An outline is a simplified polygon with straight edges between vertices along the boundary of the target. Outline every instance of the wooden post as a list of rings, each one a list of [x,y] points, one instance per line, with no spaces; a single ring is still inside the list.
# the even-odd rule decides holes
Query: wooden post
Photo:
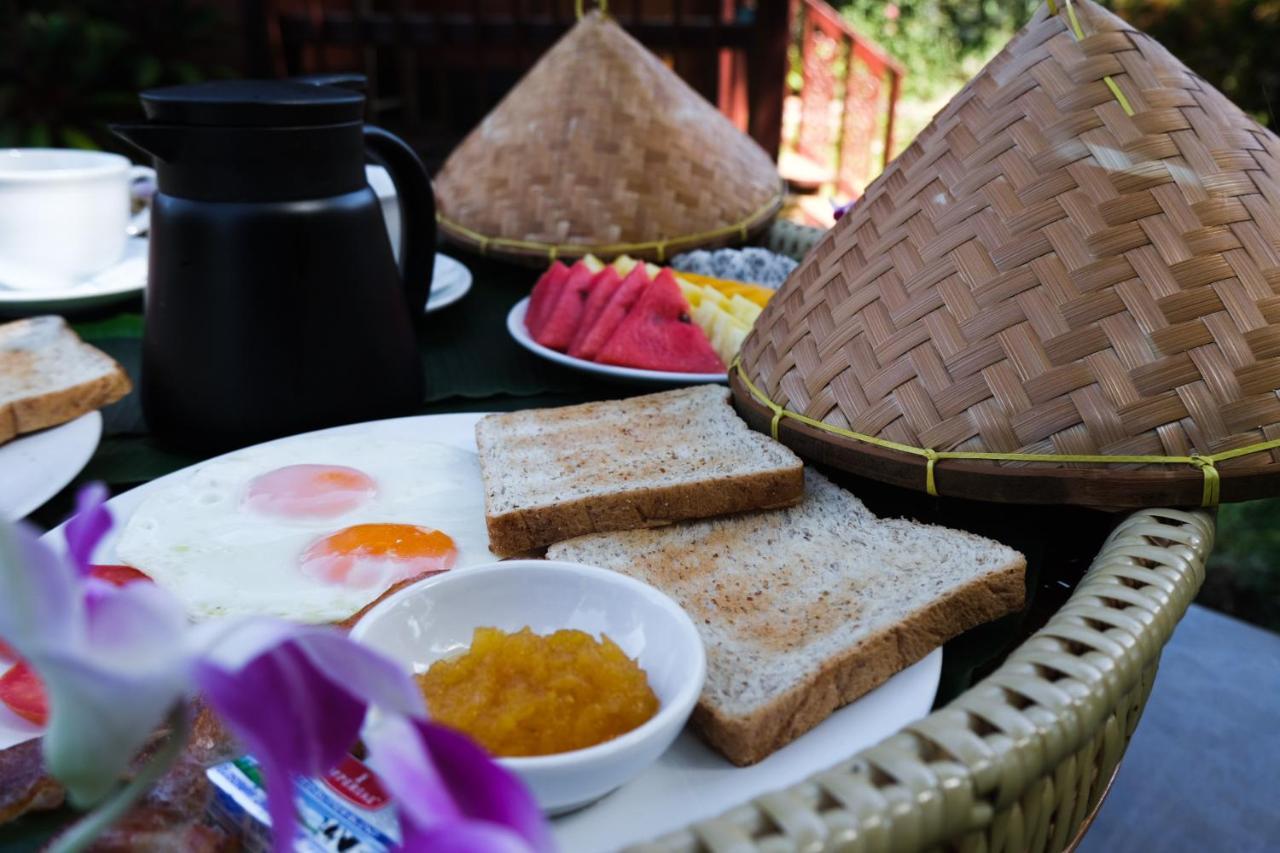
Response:
[[[891,160],[894,137],[896,108],[900,93],[902,78],[901,73],[895,69],[890,68],[890,89],[886,120],[885,139],[882,168],[886,168]]]
[[[787,73],[787,57],[791,25],[791,0],[759,0],[756,13],[754,48],[748,62],[748,87],[750,99],[749,135],[759,143],[772,158],[777,158],[781,140],[783,107]]]

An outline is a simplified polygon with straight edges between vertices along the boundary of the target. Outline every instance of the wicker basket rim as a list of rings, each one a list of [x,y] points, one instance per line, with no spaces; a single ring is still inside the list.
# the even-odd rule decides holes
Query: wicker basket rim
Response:
[[[626,253],[646,253],[653,250],[660,261],[680,251],[688,251],[724,238],[736,236],[743,242],[765,225],[778,213],[785,201],[785,184],[780,181],[778,192],[763,205],[738,222],[708,231],[649,241],[618,243],[567,243],[557,244],[482,234],[454,220],[442,212],[436,214],[438,226],[452,239],[478,248],[481,254],[514,254],[526,257],[545,257],[550,261],[567,257],[578,257],[589,254],[608,256]]]
[[[1080,761],[1080,751],[1118,718],[1140,713],[1150,685],[1142,682],[1153,671],[1163,647],[1199,589],[1214,536],[1213,518],[1205,511],[1150,509],[1133,513],[1112,531],[1069,600],[995,671],[948,704],[892,736],[797,785],[752,800],[714,819],[704,821],[633,849],[687,853],[701,840],[718,839],[714,848],[741,851],[791,849],[801,842],[814,849],[836,846],[852,851],[925,849],[981,834],[1002,832],[1006,849],[1062,849],[1101,797],[1122,754],[1124,742]],[[1080,789],[1074,820],[1059,820],[1043,835],[1051,817],[1042,812],[1052,791],[1039,783],[1048,777],[1065,797]],[[1034,811],[1016,820],[1001,820],[998,811],[1023,808]]]

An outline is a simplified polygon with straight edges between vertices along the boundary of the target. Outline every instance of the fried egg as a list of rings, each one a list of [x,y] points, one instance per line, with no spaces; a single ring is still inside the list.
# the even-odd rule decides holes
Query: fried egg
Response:
[[[445,445],[342,434],[300,437],[281,444],[241,450],[199,467],[187,478],[152,490],[128,521],[117,545],[117,556],[177,596],[195,619],[229,615],[270,615],[309,623],[340,622],[371,603],[397,582],[429,573],[497,560],[489,550],[479,465],[475,454]]]

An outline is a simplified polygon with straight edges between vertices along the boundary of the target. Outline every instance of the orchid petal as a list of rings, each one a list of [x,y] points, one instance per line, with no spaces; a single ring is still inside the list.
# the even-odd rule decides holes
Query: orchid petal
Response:
[[[109,494],[105,484],[95,482],[82,487],[76,495],[76,513],[65,523],[64,532],[68,553],[81,575],[87,574],[95,548],[113,525],[112,514],[105,504]]]
[[[344,757],[358,736],[369,702],[384,699],[392,708],[421,701],[406,673],[393,663],[331,629],[298,626],[276,620],[250,619],[194,630],[194,642],[204,644],[203,656],[195,668],[195,680],[214,709],[264,766],[276,850],[290,850],[294,833],[293,776],[324,774]]]
[[[255,659],[289,642],[301,651],[321,674],[367,704],[374,705],[393,713],[418,715],[424,712],[424,697],[399,665],[369,648],[350,639],[340,631],[328,628],[303,626],[277,619],[254,618],[211,622],[196,626],[191,632],[191,643],[205,661],[231,672],[241,670]]]
[[[547,824],[538,806],[522,783],[465,736],[425,720],[386,718],[365,735],[373,766],[397,801],[406,838],[427,839],[438,845],[454,830],[474,824],[489,825],[513,834],[529,850],[540,852],[554,849]],[[485,850],[520,849],[501,846],[475,848]]]
[[[406,717],[388,716],[378,720],[365,734],[364,740],[369,752],[372,766],[386,788],[397,799],[402,826],[410,826],[425,830],[442,823],[455,823],[465,818],[413,722]]]
[[[0,522],[0,613],[0,636],[21,655],[30,656],[44,649],[62,647],[73,641],[83,616],[83,602],[75,571],[70,565],[40,540],[34,528],[22,523],[12,525]]]
[[[411,825],[406,830],[399,849],[408,853],[528,853],[533,849],[527,840],[513,830],[491,823],[468,822],[440,825],[422,831]]]
[[[50,697],[50,721],[42,744],[49,771],[66,785],[73,802],[80,805],[94,804],[113,788],[128,765],[186,691],[190,664],[180,641],[187,624],[180,604],[163,590],[147,583],[118,588],[103,584],[88,600],[83,635],[79,642],[29,655],[28,661],[42,677]]]

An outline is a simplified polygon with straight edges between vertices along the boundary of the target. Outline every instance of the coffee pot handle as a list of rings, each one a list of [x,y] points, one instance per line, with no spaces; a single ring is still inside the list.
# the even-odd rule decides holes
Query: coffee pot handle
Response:
[[[414,324],[421,319],[428,299],[434,267],[436,240],[435,200],[426,169],[412,148],[400,138],[382,128],[366,125],[363,130],[366,149],[371,158],[386,168],[394,184],[399,204],[401,221],[400,272],[407,306]]]

